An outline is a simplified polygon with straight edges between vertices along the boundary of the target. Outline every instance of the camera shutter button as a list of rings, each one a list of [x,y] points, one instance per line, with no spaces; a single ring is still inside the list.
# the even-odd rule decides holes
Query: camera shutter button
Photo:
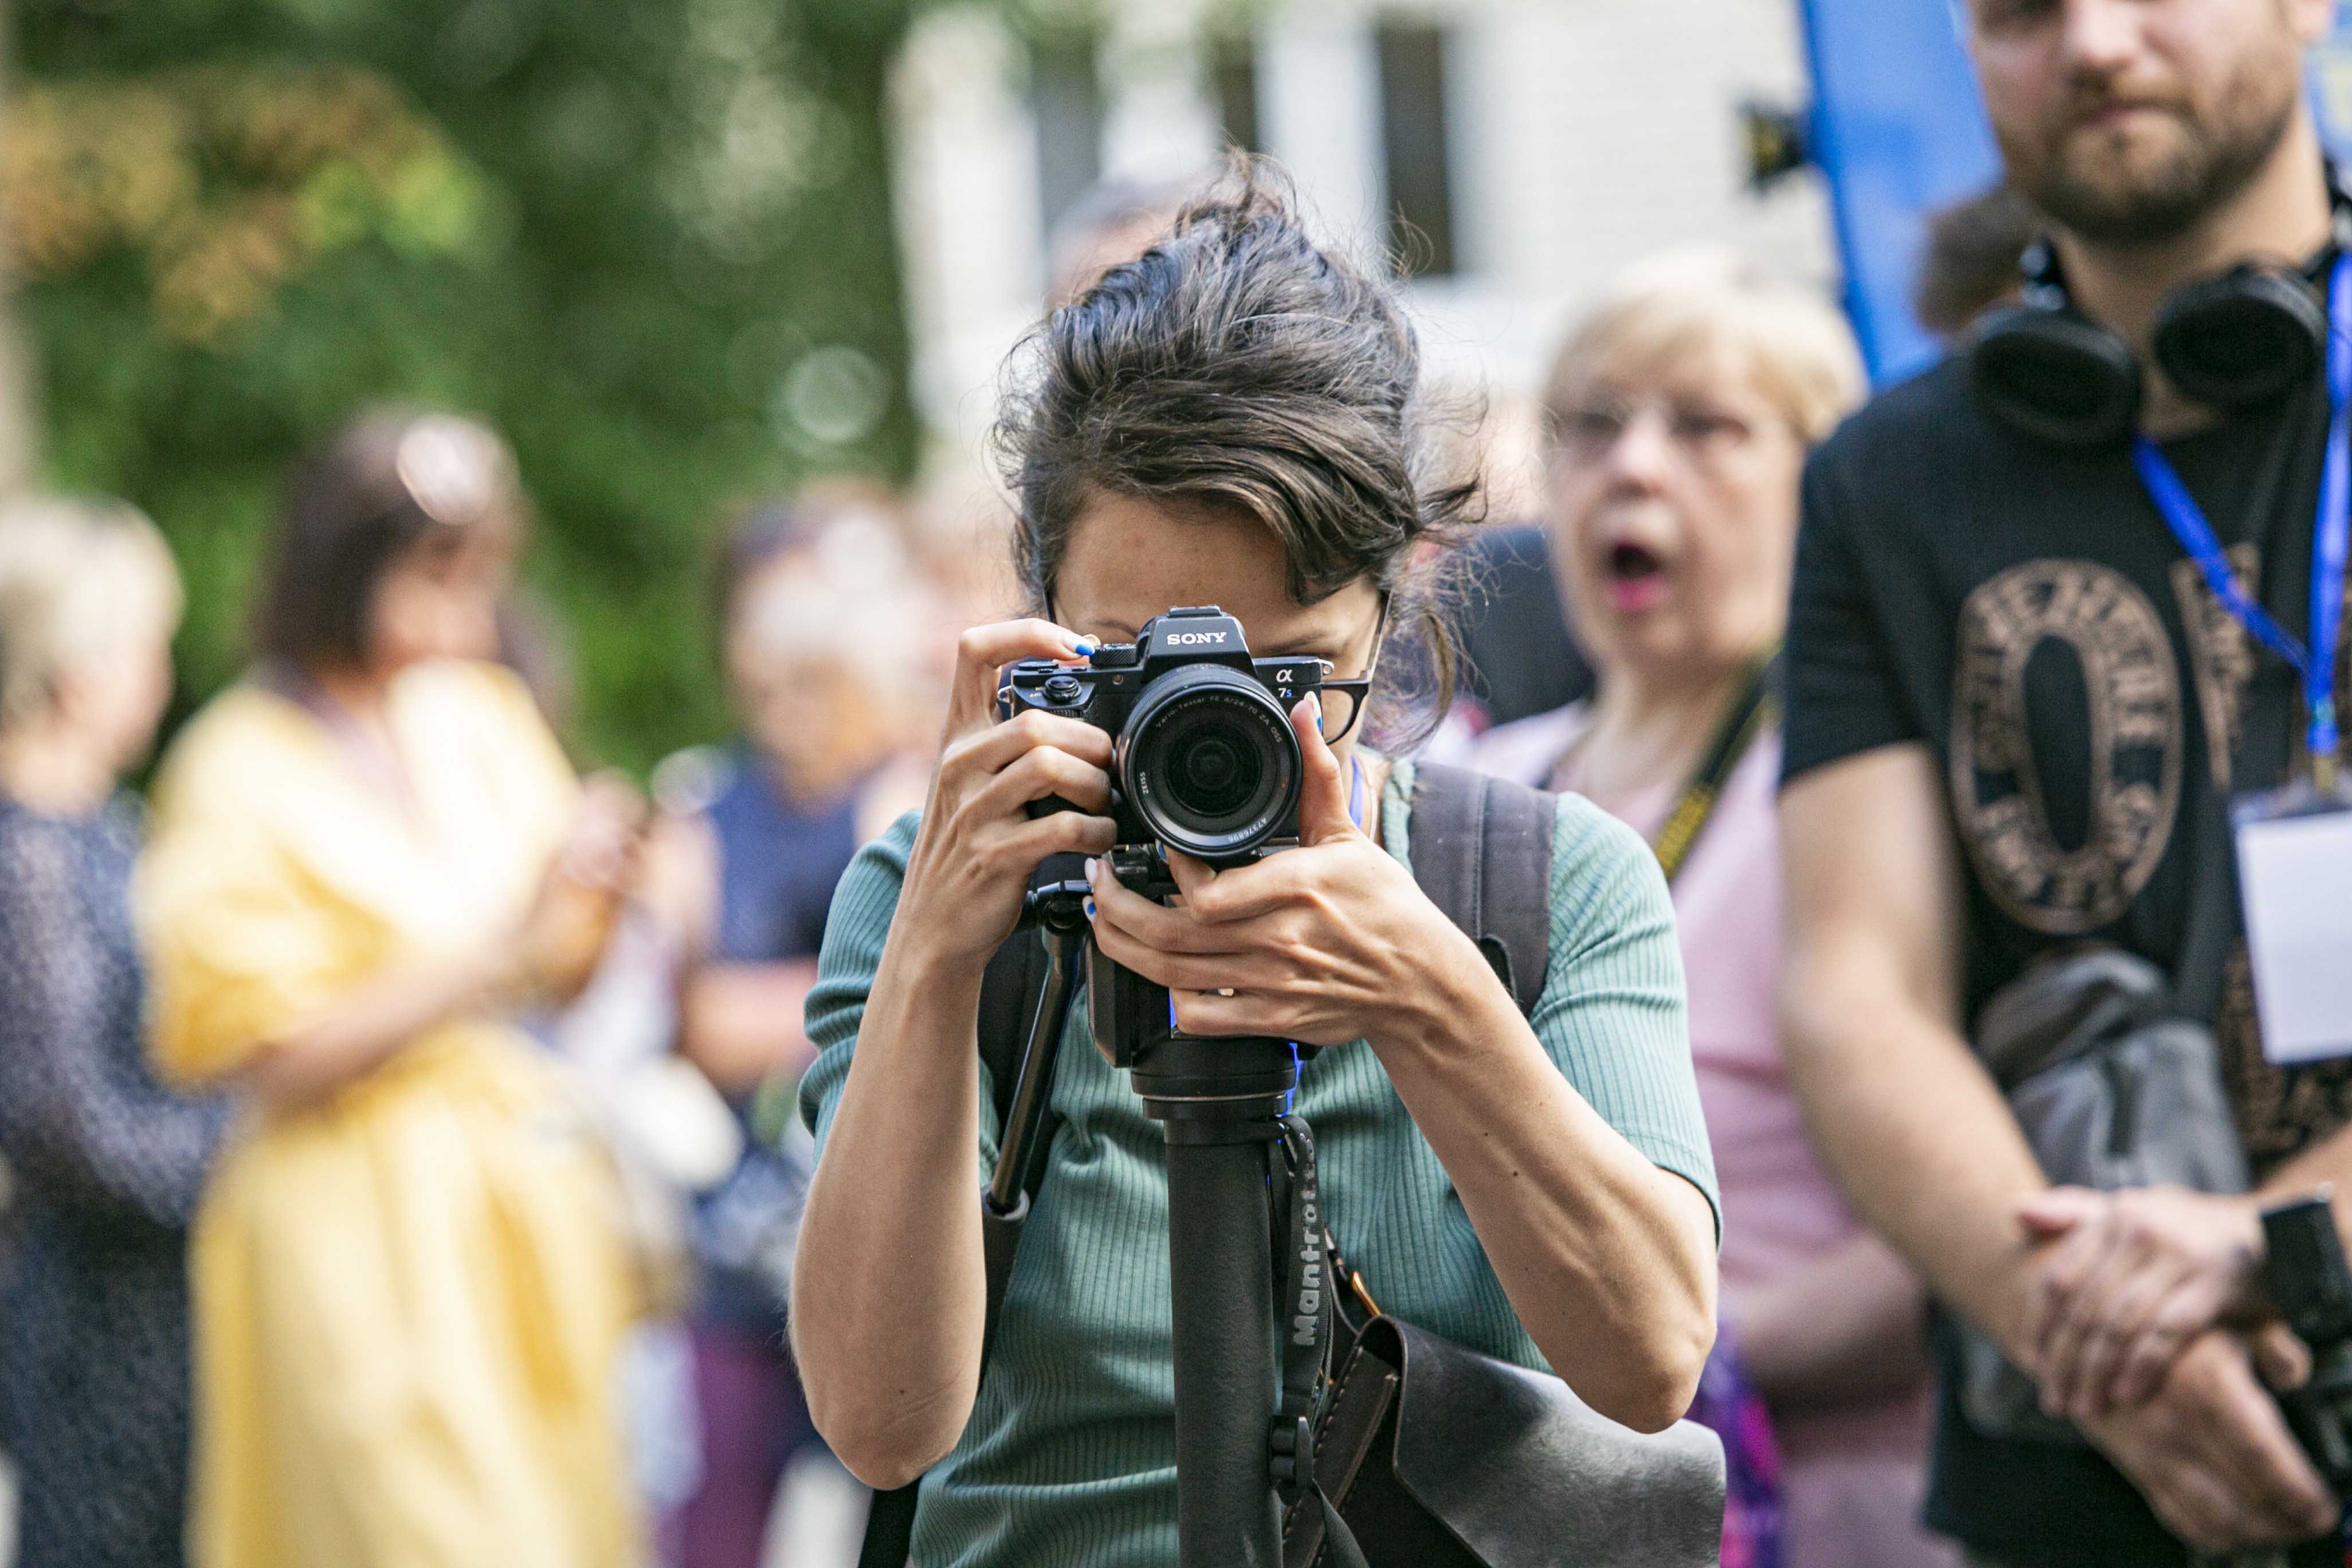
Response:
[[[1081,684],[1076,677],[1066,674],[1050,677],[1044,686],[1043,694],[1048,702],[1060,706],[1074,703],[1081,698],[1083,691]]]

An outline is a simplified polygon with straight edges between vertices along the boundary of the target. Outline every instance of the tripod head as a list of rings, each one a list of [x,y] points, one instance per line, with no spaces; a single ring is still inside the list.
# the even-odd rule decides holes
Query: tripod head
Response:
[[[1169,990],[1108,959],[1089,941],[1085,956],[1089,1020],[1096,1047],[1114,1068],[1127,1068],[1149,1116],[1164,1123],[1171,1141],[1178,1138],[1177,1124],[1201,1121],[1269,1121],[1286,1113],[1297,1084],[1301,1050],[1291,1042],[1263,1037],[1189,1036],[1178,1029]],[[1127,886],[1162,903],[1177,892],[1176,885],[1152,846],[1119,846],[1108,858],[1110,870]]]

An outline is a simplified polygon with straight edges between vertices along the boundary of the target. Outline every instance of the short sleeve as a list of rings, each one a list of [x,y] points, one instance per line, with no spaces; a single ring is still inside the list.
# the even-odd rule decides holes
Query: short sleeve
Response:
[[[1633,831],[1579,795],[1559,795],[1554,845],[1551,943],[1546,983],[1529,1020],[1538,1039],[1570,1083],[1612,1127],[1657,1166],[1686,1178],[1707,1197],[1721,1229],[1721,1202],[1688,1039],[1685,980],[1671,901],[1654,855]]]
[[[243,1067],[257,1048],[299,1020],[323,1012],[351,982],[350,966],[331,919],[299,895],[293,872],[266,836],[225,824],[210,828],[194,822],[158,841],[141,874],[142,921],[151,973],[151,1046],[160,1074],[185,1084],[216,1078]]]
[[[1804,476],[1785,661],[1783,783],[1809,770],[1881,746],[1922,740],[1925,731],[1901,688],[1898,668],[1879,606],[1873,597],[1852,533],[1834,441],[1810,460]]]
[[[856,1047],[864,1016],[904,882],[906,868],[919,823],[919,813],[909,812],[856,856],[836,889],[825,926],[817,978],[806,1003],[806,1032],[818,1055],[802,1079],[799,1106],[822,1157]],[[999,1131],[990,1075],[985,1061],[980,1063],[978,1169],[984,1173],[994,1163]]]
[[[158,1076],[182,1083],[202,1082],[236,1071],[277,1034],[324,1010],[370,967],[371,954],[355,951],[356,931],[337,918],[271,829],[270,775],[282,771],[283,756],[261,742],[237,713],[215,711],[193,724],[163,771],[154,796],[153,837],[137,871],[134,906],[150,980],[149,1044]]]

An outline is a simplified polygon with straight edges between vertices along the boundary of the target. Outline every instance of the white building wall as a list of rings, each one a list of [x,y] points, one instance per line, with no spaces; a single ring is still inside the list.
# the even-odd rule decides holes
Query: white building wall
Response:
[[[1291,0],[1269,5],[1256,26],[1259,128],[1268,150],[1290,168],[1321,227],[1363,257],[1378,253],[1383,202],[1375,23],[1385,15],[1436,19],[1447,26],[1457,276],[1414,282],[1409,290],[1436,378],[1482,387],[1504,408],[1536,388],[1553,341],[1576,304],[1622,265],[1664,247],[1731,243],[1788,275],[1833,286],[1834,263],[1825,198],[1814,176],[1793,176],[1762,199],[1747,193],[1738,108],[1744,99],[1803,102],[1805,76],[1791,0]],[[950,453],[978,442],[1003,355],[1038,310],[1043,274],[1034,144],[1017,47],[991,11],[978,6],[937,12],[919,26],[898,76],[902,215],[915,318],[919,405]],[[1217,124],[1192,39],[1204,0],[1108,0],[1114,17],[1103,52],[1105,174],[1152,179],[1200,166],[1214,152]]]

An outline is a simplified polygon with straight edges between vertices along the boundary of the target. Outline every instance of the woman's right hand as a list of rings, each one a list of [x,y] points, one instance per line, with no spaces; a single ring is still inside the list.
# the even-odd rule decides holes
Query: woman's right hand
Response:
[[[635,872],[647,813],[643,796],[621,774],[602,773],[586,780],[578,811],[510,944],[523,990],[537,998],[565,1002],[579,993],[594,973]]]
[[[998,670],[1015,660],[1036,658],[1081,663],[1093,648],[1076,635],[1044,619],[1030,618],[974,626],[961,638],[941,752],[908,868],[897,921],[940,958],[982,964],[1015,929],[1030,878],[1040,861],[1055,853],[1105,854],[1115,843],[1115,826],[1108,816],[1113,740],[1106,731],[1076,719],[1031,710],[1000,724],[995,720]],[[1055,795],[1082,808],[1030,818],[1025,807]]]

